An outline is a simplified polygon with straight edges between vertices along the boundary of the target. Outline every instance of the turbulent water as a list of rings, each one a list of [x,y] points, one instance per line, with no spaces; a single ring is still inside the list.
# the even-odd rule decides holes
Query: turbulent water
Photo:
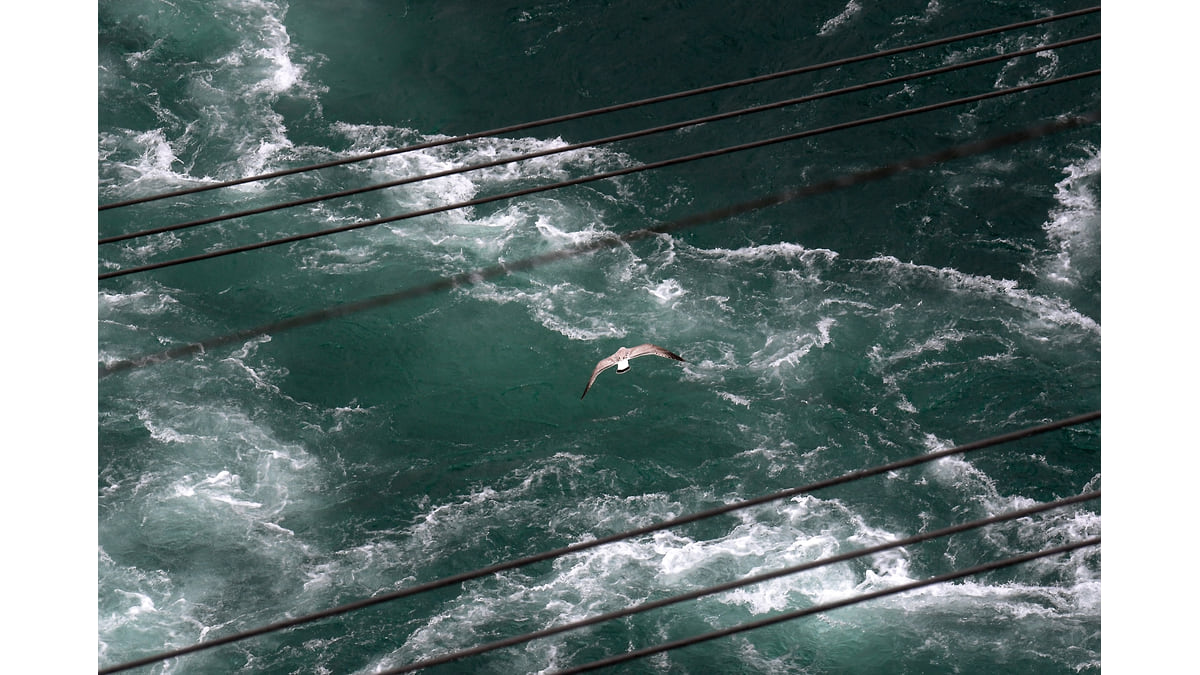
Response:
[[[98,297],[99,424],[97,658],[102,668],[494,564],[1100,408],[1100,126],[1095,124],[874,182],[633,241],[458,286],[109,373],[103,368],[488,267],[615,236],[1100,107],[1100,78],[1090,78],[673,166],[100,281]],[[417,144],[1063,13],[1085,6],[1060,1],[727,3],[460,3],[102,0],[99,4],[99,205]],[[1100,424],[1091,423],[674,528],[151,665],[135,673],[367,673],[922,532],[1100,488]],[[1100,548],[1096,546],[630,661],[613,670],[634,673],[1071,673],[1100,671]],[[100,246],[99,274],[528,188],[1098,69],[1098,41],[742,117]],[[101,238],[469,165],[996,55],[1099,32],[1100,13],[640,108],[101,212]],[[432,672],[529,673],[555,670],[1101,534],[1097,500],[786,577],[431,668]],[[579,397],[597,359],[643,341],[664,345],[686,360],[637,359],[628,373],[603,372],[584,400]]]

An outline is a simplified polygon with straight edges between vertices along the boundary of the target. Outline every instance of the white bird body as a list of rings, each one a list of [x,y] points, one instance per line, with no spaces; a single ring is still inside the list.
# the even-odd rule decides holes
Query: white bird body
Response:
[[[648,343],[631,348],[621,347],[612,355],[603,359],[598,362],[584,391],[581,399],[585,396],[600,373],[611,367],[616,366],[617,372],[623,374],[630,369],[630,359],[647,355],[655,355],[683,362],[683,358],[662,347]]]

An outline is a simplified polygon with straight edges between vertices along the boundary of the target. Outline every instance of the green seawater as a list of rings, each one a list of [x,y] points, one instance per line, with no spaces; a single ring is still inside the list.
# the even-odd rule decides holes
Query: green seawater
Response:
[[[1054,136],[286,330],[275,330],[99,378],[98,666],[102,668],[513,559],[1100,408],[1100,125]],[[99,204],[411,145],[812,64],[1079,9],[1064,2],[722,3],[545,2],[540,4],[123,0],[99,3]],[[671,167],[100,281],[97,358],[102,367],[430,283],[441,278],[599,240],[1099,107],[1099,77]],[[367,673],[985,516],[1100,489],[1100,424],[1093,423],[724,515],[148,666],[135,673]],[[1100,547],[1091,548],[671,651],[610,668],[610,673],[1071,673],[1100,671]],[[1099,68],[1099,42],[623,142],[101,246],[100,273],[495,195]],[[781,100],[1099,32],[1099,14],[676,101],[99,213],[99,237],[247,210]],[[835,565],[431,668],[444,673],[544,673],[1100,534],[1098,500],[1009,523]],[[609,369],[581,400],[592,367],[618,346],[661,344],[686,360],[637,359],[625,375]]]

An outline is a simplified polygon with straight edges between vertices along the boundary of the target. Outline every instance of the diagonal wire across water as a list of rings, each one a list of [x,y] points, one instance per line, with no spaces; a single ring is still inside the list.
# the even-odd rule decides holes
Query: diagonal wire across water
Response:
[[[98,240],[99,246],[143,237],[160,234],[332,200],[505,165],[643,137],[816,101],[948,73],[969,68],[1088,43],[1100,39],[1100,34],[1093,34],[1037,47],[1029,48],[926,70],[765,104],[596,139],[449,169],[433,173],[411,176],[387,182],[224,214],[102,238]]]
[[[813,136],[901,118],[919,114],[1058,85],[1100,75],[1100,69],[1075,74],[913,108],[747,143],[583,177],[440,206],[376,219],[229,248],[211,251],[201,254],[103,273],[97,276],[102,280],[277,246],[340,233],[504,200],[680,164],[806,138]]]
[[[890,56],[1031,27],[1099,12],[1102,8],[1098,5],[1063,13],[1009,24],[874,52],[718,84],[537,120],[524,122],[498,128],[345,158],[318,164],[291,168],[268,173],[105,204],[98,207],[102,211],[282,177],[420,150],[545,126],[725,90]]]
[[[1087,115],[1062,119],[987,139],[958,145],[927,155],[852,174],[847,174],[831,180],[767,196],[666,223],[662,225],[595,239],[588,242],[511,262],[473,270],[404,289],[215,337],[201,342],[187,344],[154,354],[99,365],[100,378],[114,374],[201,353],[213,348],[265,334],[270,334],[315,324],[339,317],[370,310],[529,269],[654,236],[690,228],[792,201],[886,178],[910,171],[986,152],[1097,122],[1101,119],[1098,111]]]
[[[579,552],[753,507],[903,469],[955,455],[959,455],[1098,420],[1101,412],[1094,411],[1041,425],[1027,428],[962,445],[844,474],[840,476],[678,517],[647,526],[566,546],[421,584],[299,617],[163,653],[101,669],[99,675],[106,675],[321,620],[495,574]],[[889,592],[902,592],[891,588]]]

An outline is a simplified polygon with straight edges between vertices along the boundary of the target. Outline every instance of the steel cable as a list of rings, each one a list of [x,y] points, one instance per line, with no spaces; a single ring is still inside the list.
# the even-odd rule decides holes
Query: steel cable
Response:
[[[1034,552],[958,570],[926,579],[819,605],[716,631],[630,652],[559,671],[555,671],[552,675],[571,675],[617,664],[727,636],[849,606],[870,600],[906,592],[1020,564],[1042,558],[1100,544],[1101,538],[1098,536]]]
[[[101,675],[118,672],[337,616],[400,599],[591,549],[768,503],[923,464],[954,455],[959,455],[1098,420],[1100,411],[1083,414],[957,446],[916,456],[874,467],[850,472],[840,476],[682,516],[632,530],[593,539],[428,582],[317,612],[162,653],[98,670]]]
[[[381,218],[239,246],[211,251],[191,256],[98,274],[98,279],[102,280],[277,246],[369,227],[500,201],[632,174],[796,140],[814,136],[902,118],[914,115],[1063,84],[1100,75],[1100,69],[1079,73],[885,114],[727,147],[563,181]]]
[[[1101,11],[1100,5],[1087,8],[923,42],[792,69],[603,107],[442,139],[300,167],[281,170],[273,172],[100,205],[98,209],[102,211],[266,180],[385,157],[397,154],[447,145],[490,136],[495,136],[600,115],[773,80],[934,47],[1082,16]]]
[[[429,283],[241,330],[196,343],[187,344],[143,357],[100,364],[97,375],[102,378],[114,374],[201,353],[220,346],[266,334],[273,334],[396,303],[484,281],[654,236],[675,232],[792,201],[879,180],[910,171],[1032,140],[1099,121],[1100,112],[1062,119],[987,139],[958,145],[927,155],[852,174],[680,219],[657,226],[599,238],[577,245],[522,259],[441,278]]]
[[[1027,508],[944,528],[913,536],[753,576],[642,604],[577,621],[509,638],[419,661],[399,667],[375,672],[375,675],[397,675],[448,663],[500,649],[595,625],[612,620],[643,613],[675,604],[855,559],[893,549],[911,545],[999,523],[1026,517],[1039,513],[1100,498],[1100,491],[1094,491]]]
[[[1102,37],[1097,33],[1085,36],[926,70],[775,102],[591,140],[454,168],[427,174],[411,176],[391,181],[213,216],[101,238],[97,245],[104,245],[246,217],[372,192],[553,155],[635,139],[676,130],[745,116],[934,76],[1053,50],[1075,46],[1098,40]]]

